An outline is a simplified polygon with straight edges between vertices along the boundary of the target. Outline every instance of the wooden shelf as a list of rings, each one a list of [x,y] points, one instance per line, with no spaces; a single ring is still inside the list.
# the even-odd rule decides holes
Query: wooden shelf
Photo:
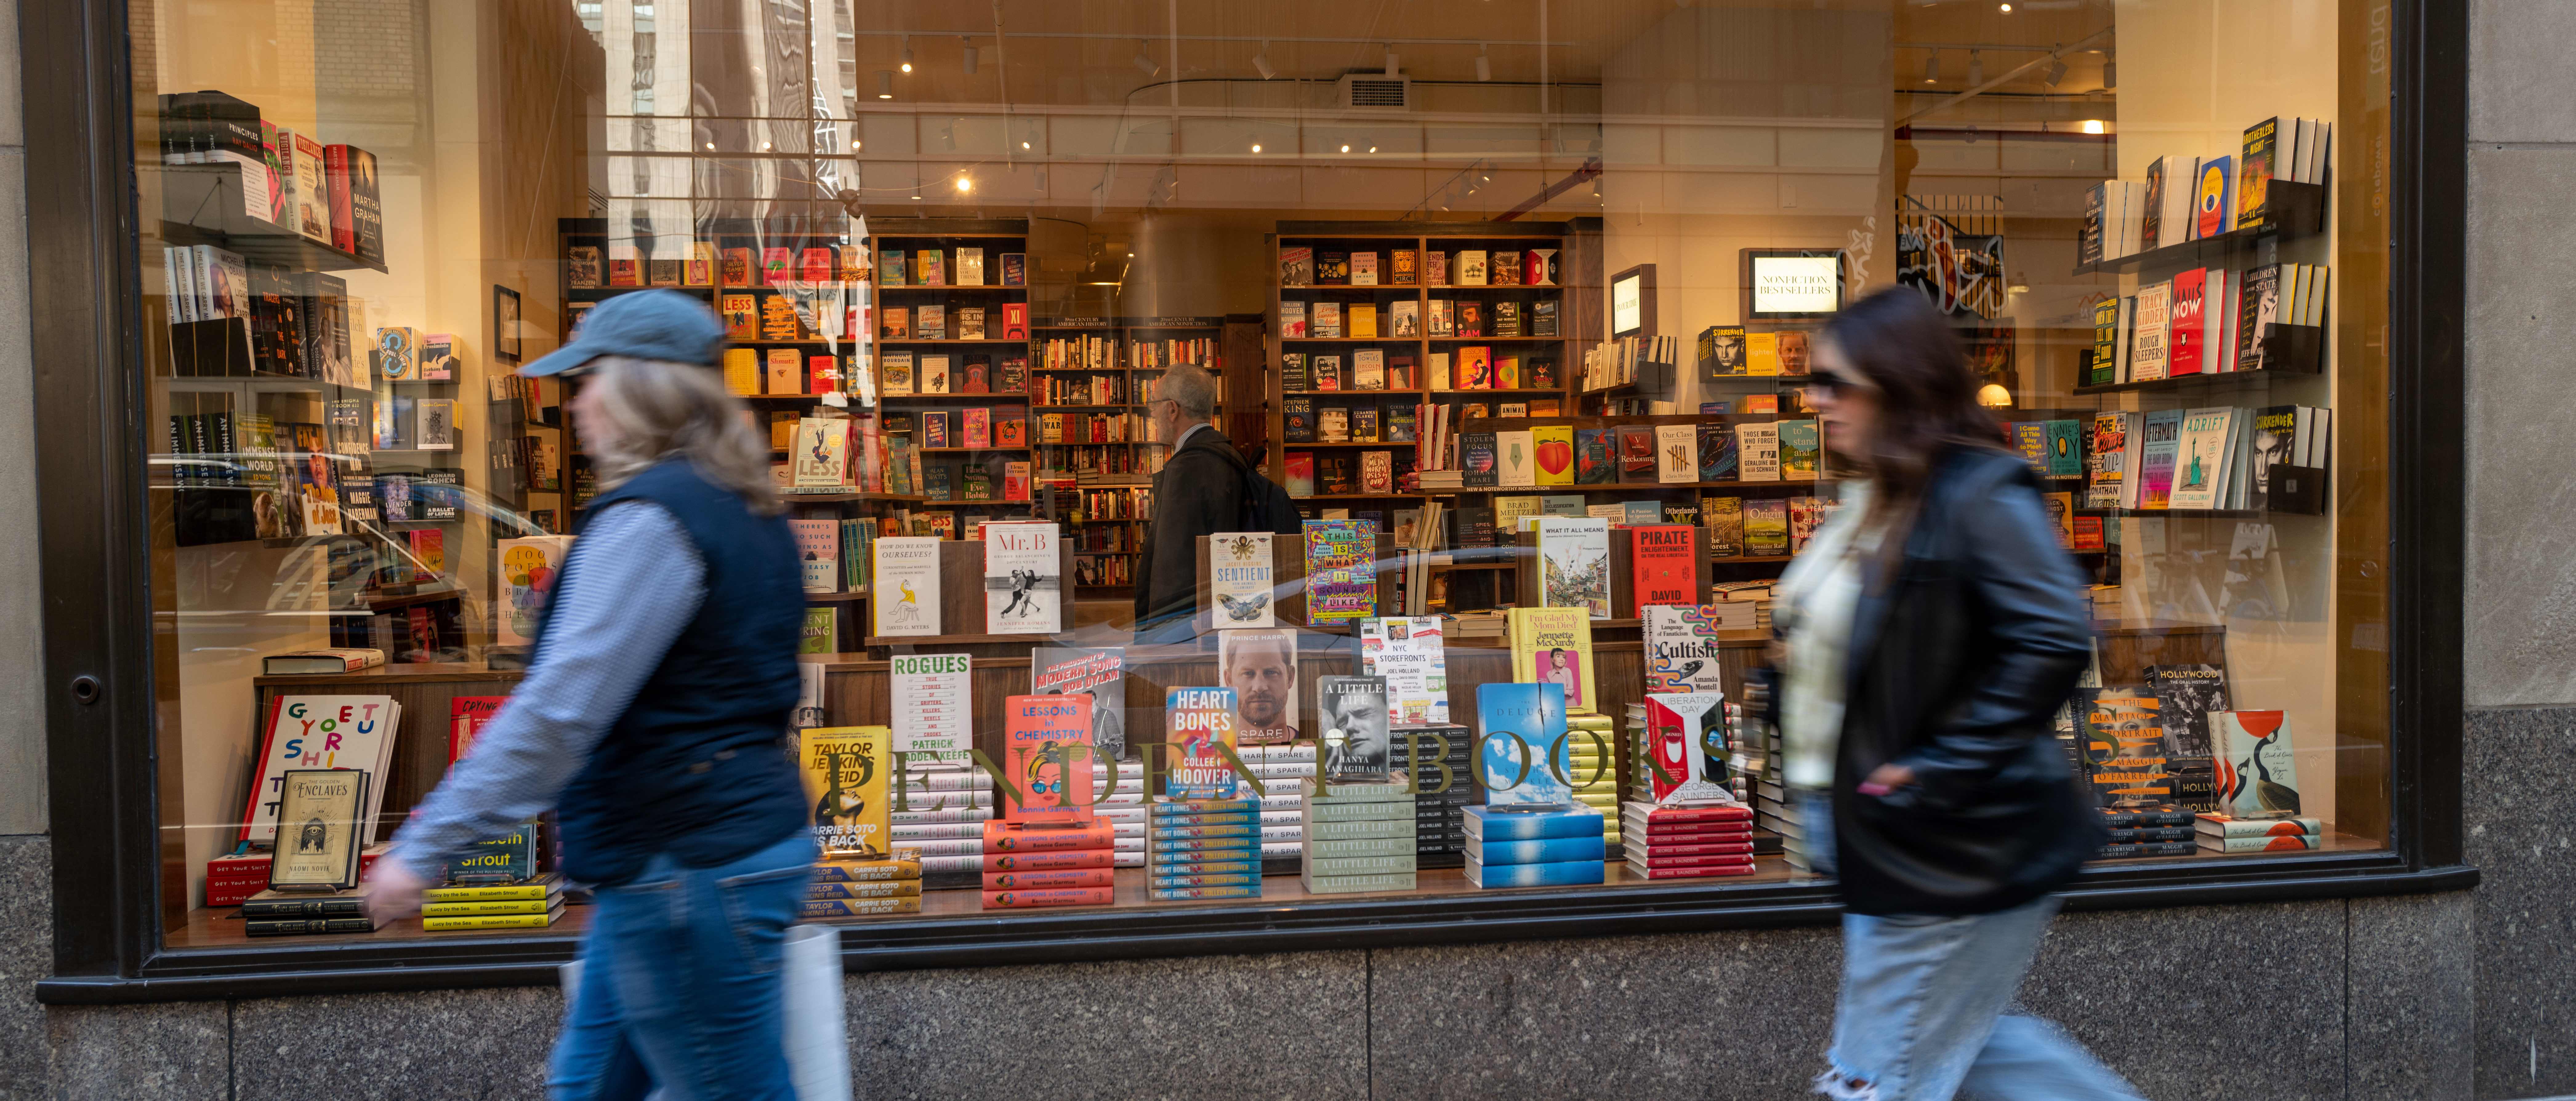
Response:
[[[1321,390],[1281,391],[1282,397],[1303,397],[1314,396],[1339,397],[1389,395],[1421,395],[1431,393],[1428,389],[1417,389],[1385,390]],[[1489,391],[1474,391],[1480,393]]]
[[[987,446],[979,447],[913,448],[911,452],[923,454],[978,453],[991,451],[1014,452],[1024,452],[1030,449],[1026,447]]]
[[[1008,393],[966,394],[879,394],[879,401],[932,401],[970,404],[979,400],[1004,399],[1005,404],[1030,404],[1027,394],[1018,392]]]
[[[1375,494],[1319,494],[1303,497],[1291,497],[1297,501],[1324,500],[1375,500],[1409,498],[1423,496],[1421,493],[1392,492]]]
[[[1466,337],[1452,336],[1432,336],[1423,339],[1436,343],[1452,343],[1467,344],[1505,342],[1524,343],[1561,343],[1572,338],[1552,336],[1470,336]]]
[[[1373,448],[1412,447],[1417,446],[1417,441],[1317,441],[1315,442],[1283,442],[1280,446],[1287,449],[1299,449],[1317,447],[1366,447]]]
[[[2263,226],[2236,230],[2140,252],[2115,259],[2077,265],[2072,274],[2123,273],[2192,262],[2212,253],[2274,237],[2289,239],[2323,231],[2327,198],[2325,184],[2299,183],[2276,178],[2268,182]]]
[[[2224,384],[2256,385],[2291,379],[2320,379],[2324,377],[2321,373],[2281,369],[2212,373],[2197,373],[2152,380],[2073,387],[2068,393],[2075,395],[2085,395],[2140,391],[2173,390]]]
[[[1581,483],[1569,485],[1558,484],[1514,487],[1486,486],[1463,487],[1453,492],[1464,493],[1534,494],[1560,493],[1617,492],[1643,490],[1671,490],[1701,488],[1812,488],[1831,484],[1825,480],[1783,479],[1764,481],[1708,481],[1667,483],[1653,482]]]
[[[955,291],[978,292],[1024,292],[1030,289],[1026,286],[1014,286],[985,284],[977,285],[920,285],[908,284],[877,284],[876,289],[881,292],[887,291],[904,292],[918,291],[929,292],[950,292]]]
[[[835,592],[815,592],[809,591],[804,594],[808,605],[819,604],[857,602],[867,600],[867,591],[863,589]]]
[[[1024,346],[1032,342],[1027,339],[996,338],[974,339],[898,339],[880,338],[875,343],[883,345],[924,346]]]

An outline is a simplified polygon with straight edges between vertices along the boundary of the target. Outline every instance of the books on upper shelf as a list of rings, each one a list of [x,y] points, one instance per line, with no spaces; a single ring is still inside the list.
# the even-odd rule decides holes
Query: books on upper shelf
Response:
[[[1594,619],[1610,619],[1610,534],[1607,520],[1542,518],[1536,522],[1537,563],[1540,573],[1539,606],[1543,608],[1572,608]]]

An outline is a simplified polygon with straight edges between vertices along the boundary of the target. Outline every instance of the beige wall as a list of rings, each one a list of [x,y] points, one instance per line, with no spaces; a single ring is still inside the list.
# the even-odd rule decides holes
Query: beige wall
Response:
[[[0,304],[0,472],[0,515],[27,518],[36,516],[32,412],[32,360],[26,266],[24,144],[17,35],[17,4],[0,4],[0,259]],[[47,833],[46,756],[37,530],[31,523],[0,524],[0,622],[8,628],[0,631],[0,835]]]

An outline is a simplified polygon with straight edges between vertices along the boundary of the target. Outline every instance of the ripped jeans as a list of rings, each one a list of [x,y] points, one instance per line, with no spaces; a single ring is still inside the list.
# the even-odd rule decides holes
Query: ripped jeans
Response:
[[[2060,901],[2050,896],[2012,909],[1966,917],[1844,915],[1844,965],[1828,1071],[1815,1079],[1816,1092],[1839,1101],[1948,1101],[1956,1094],[1988,1101],[2139,1101],[2137,1090],[2050,1022],[2031,1016],[2003,1013],[2031,963]],[[1821,855],[1820,871],[1831,867],[1833,848],[1830,803],[1819,797],[1803,800],[1809,842]]]

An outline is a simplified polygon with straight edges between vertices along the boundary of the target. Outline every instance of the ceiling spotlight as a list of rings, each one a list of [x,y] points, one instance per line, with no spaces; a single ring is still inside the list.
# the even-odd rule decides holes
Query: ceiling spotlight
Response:
[[[1251,152],[1256,153],[1262,152],[1262,146],[1258,143],[1253,143],[1250,147]]]
[[[1481,82],[1489,82],[1491,78],[1490,62],[1486,46],[1480,43],[1479,52],[1475,60],[1476,81]]]
[[[2118,86],[2116,78],[2116,60],[2106,60],[2103,65],[2102,88],[2114,88]]]
[[[1137,52],[1131,60],[1138,69],[1150,77],[1159,71],[1159,67],[1150,57],[1147,52],[1147,40],[1139,39],[1139,47]]]
[[[972,43],[971,37],[961,36],[961,39],[967,43],[963,48],[962,61],[963,73],[971,75],[976,73],[978,69],[978,51]]]
[[[911,73],[914,68],[914,52],[908,36],[904,36],[900,70],[905,73]]]
[[[2082,122],[2081,127],[2083,133],[2090,135],[2101,135],[2107,132],[2106,122],[2099,119],[2087,119]]]
[[[1391,43],[1383,46],[1384,75],[1389,78],[1395,78],[1399,76],[1399,59],[1397,54],[1392,48]]]
[[[1376,146],[1372,145],[1367,152],[1376,153],[1378,150]]]
[[[877,70],[878,86],[877,99],[893,99],[891,71]]]
[[[714,143],[710,142],[711,143],[705,143],[705,148],[709,150],[714,150],[716,147]]]
[[[957,190],[962,193],[967,193],[973,191],[973,183],[970,177],[960,176],[955,185]]]
[[[2051,64],[2044,79],[2046,85],[2053,88],[2058,86],[2068,71],[2067,66],[2061,59]]]
[[[1933,51],[1927,58],[1922,73],[1921,83],[1928,85],[1939,83],[1939,56],[1937,51]]]
[[[2009,14],[2014,9],[2010,3],[2000,3],[1999,9],[2001,13]]]
[[[1347,144],[1340,146],[1340,152],[1345,153],[1350,152],[1350,146]]]
[[[1972,85],[1982,85],[1984,81],[1984,73],[1980,51],[1971,50],[1968,78],[1968,82]]]
[[[856,149],[861,149],[863,146],[862,142],[858,140],[853,140],[851,143],[851,148]]]
[[[764,151],[769,151],[771,148],[771,143],[767,142],[763,142],[760,148]]]
[[[1264,39],[1259,50],[1252,60],[1252,65],[1263,80],[1272,79],[1275,75],[1275,68],[1266,56],[1267,43]]]

